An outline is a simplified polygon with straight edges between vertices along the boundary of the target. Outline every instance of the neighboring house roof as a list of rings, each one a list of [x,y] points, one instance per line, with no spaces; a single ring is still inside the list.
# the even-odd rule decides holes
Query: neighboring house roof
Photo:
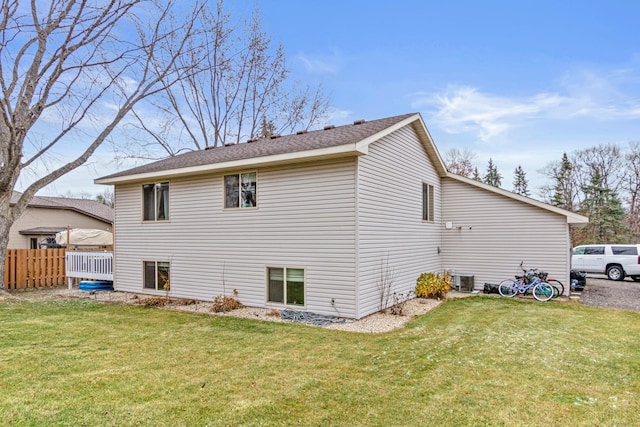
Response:
[[[36,196],[29,202],[28,207],[35,208],[65,209],[75,211],[102,221],[113,224],[114,220],[114,209],[99,202],[94,200],[69,198],[61,197]],[[11,198],[11,204],[15,204],[22,194],[14,191]]]
[[[37,227],[29,229],[21,230],[18,232],[23,235],[52,235],[62,231],[66,230],[66,227]]]
[[[441,176],[446,175],[446,169],[419,113],[414,113],[370,121],[359,120],[350,125],[335,127],[328,126],[321,130],[295,133],[291,135],[261,139],[256,141],[190,152],[100,178],[94,181],[99,184],[112,184],[150,179],[196,174],[210,171],[244,167],[252,167],[366,154],[369,144],[409,124],[413,126],[423,143],[428,154]]]
[[[463,176],[448,172],[447,177],[463,182],[512,199],[529,204],[548,211],[565,216],[568,224],[583,225],[589,222],[588,217],[576,213],[527,197],[512,192],[507,190],[483,183],[477,181]]]

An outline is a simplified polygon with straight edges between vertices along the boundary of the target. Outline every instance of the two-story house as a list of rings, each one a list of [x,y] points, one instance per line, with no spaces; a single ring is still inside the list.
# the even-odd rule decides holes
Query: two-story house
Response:
[[[569,226],[587,223],[583,216],[449,173],[419,113],[399,116],[254,141],[241,144],[191,152],[97,179],[96,183],[114,185],[116,202],[114,287],[120,290],[207,300],[236,291],[238,299],[247,306],[282,308],[286,307],[358,319],[384,308],[384,289],[404,294],[413,289],[419,273],[449,269],[474,275],[476,286],[514,276],[521,260],[568,281],[570,256]]]

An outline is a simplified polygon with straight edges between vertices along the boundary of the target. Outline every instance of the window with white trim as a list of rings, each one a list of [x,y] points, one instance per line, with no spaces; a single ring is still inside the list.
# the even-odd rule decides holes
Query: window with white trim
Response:
[[[153,290],[166,291],[170,291],[170,263],[165,261],[144,261],[143,276],[143,283],[144,289],[149,289]]]
[[[144,184],[143,187],[143,221],[160,221],[169,219],[169,182],[160,182],[162,183]]]
[[[434,215],[435,210],[434,201],[434,186],[423,182],[423,220],[426,221],[432,222],[435,220]]]
[[[292,268],[268,267],[267,272],[268,278],[267,301],[294,306],[304,306],[305,302],[305,298],[304,269]]]
[[[225,200],[224,208],[251,208],[257,206],[257,172],[245,172],[247,173],[242,173],[224,176]]]

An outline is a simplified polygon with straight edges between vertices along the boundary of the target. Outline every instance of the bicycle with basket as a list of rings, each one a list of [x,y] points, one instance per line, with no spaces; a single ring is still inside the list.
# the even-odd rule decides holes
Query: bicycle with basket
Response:
[[[556,297],[564,293],[564,285],[556,279],[549,279],[554,281],[554,285],[547,281],[548,277],[548,273],[541,271],[536,268],[525,270],[523,267],[523,262],[521,262],[520,267],[524,275],[516,275],[515,279],[507,279],[501,282],[498,286],[498,290],[499,294],[505,297],[513,297],[517,295],[527,295],[530,291],[536,300],[544,302]]]
[[[525,270],[522,266],[522,261],[520,267],[526,277],[529,272],[535,276],[539,277],[541,281],[545,282],[552,286],[554,293],[552,298],[556,298],[559,296],[564,294],[565,289],[563,284],[560,280],[550,277],[547,272],[534,268],[529,270]],[[526,291],[525,295],[528,293]]]

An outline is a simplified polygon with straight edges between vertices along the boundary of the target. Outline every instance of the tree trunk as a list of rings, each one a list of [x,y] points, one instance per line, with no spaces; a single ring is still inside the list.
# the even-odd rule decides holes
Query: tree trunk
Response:
[[[34,189],[30,188],[23,193],[12,207],[11,200],[12,190],[0,192],[0,291],[4,292],[6,285],[4,279],[6,260],[6,253],[8,245],[10,230],[17,219],[20,218],[33,198]],[[15,178],[12,185],[15,185]]]
[[[5,265],[7,246],[8,248],[9,233],[10,229],[13,224],[13,220],[7,214],[10,209],[10,199],[0,198],[0,212],[3,212],[0,216],[0,293],[6,293],[5,289],[6,285],[4,281],[5,273]]]

